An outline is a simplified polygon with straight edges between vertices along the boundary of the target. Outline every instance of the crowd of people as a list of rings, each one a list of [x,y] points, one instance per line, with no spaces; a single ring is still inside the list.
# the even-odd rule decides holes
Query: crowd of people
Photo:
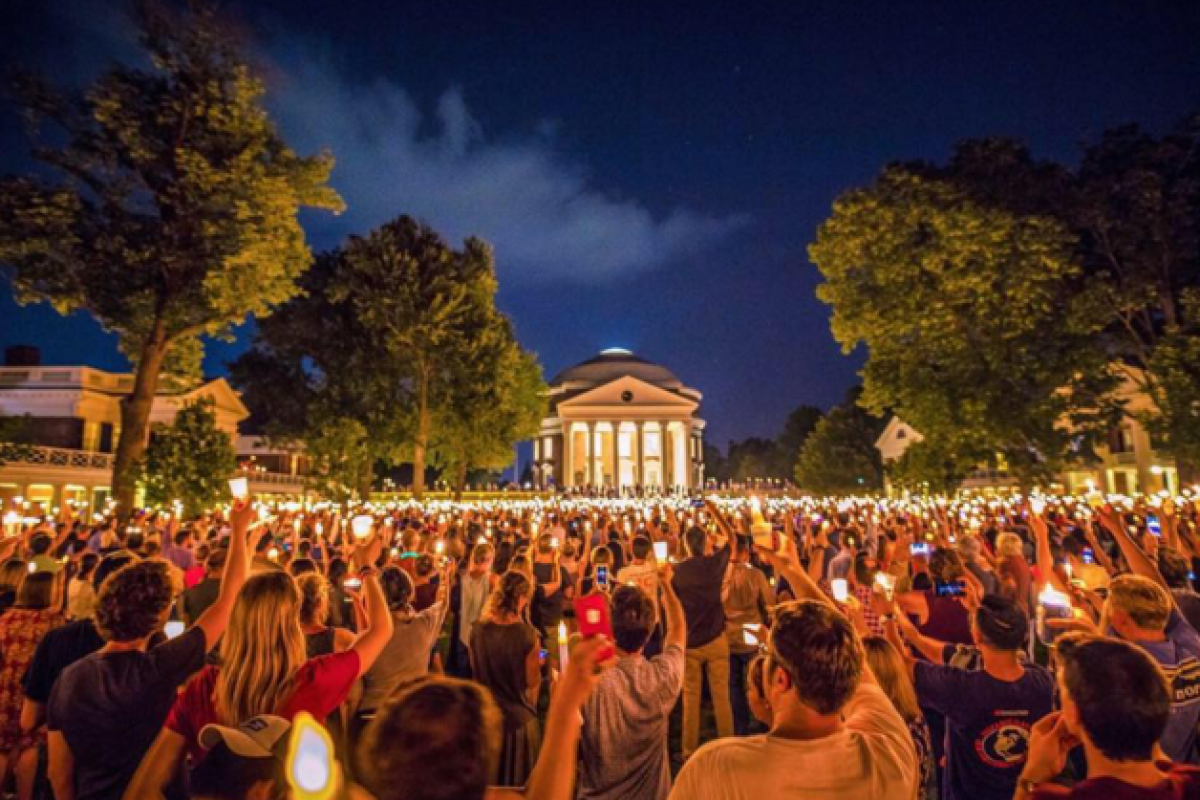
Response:
[[[187,519],[164,509],[76,520],[68,507],[52,518],[24,516],[0,536],[0,791],[22,800],[276,800],[498,798],[849,798],[911,800],[1200,798],[1200,603],[1193,564],[1200,563],[1200,504],[1192,496],[1106,497],[821,498],[741,495],[656,498],[552,497],[472,503],[256,504],[247,500]]]

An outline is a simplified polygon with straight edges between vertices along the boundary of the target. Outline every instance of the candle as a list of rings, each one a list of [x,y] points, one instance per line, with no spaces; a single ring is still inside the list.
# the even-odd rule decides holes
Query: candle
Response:
[[[353,518],[352,525],[353,536],[360,541],[369,537],[375,520],[369,515],[360,515]]]
[[[834,579],[830,581],[833,596],[835,601],[841,603],[845,602],[848,598],[848,581],[845,579]]]
[[[228,480],[229,486],[232,497],[236,500],[245,498],[248,494],[248,479],[243,477]]]
[[[334,757],[333,743],[327,731],[306,712],[302,711],[295,716],[290,735],[286,765],[286,778],[295,800],[331,800],[337,795],[339,787],[339,769]]]
[[[559,653],[560,669],[565,670],[569,660],[568,647],[568,634],[567,627],[565,622],[560,622],[558,626],[558,639]]]

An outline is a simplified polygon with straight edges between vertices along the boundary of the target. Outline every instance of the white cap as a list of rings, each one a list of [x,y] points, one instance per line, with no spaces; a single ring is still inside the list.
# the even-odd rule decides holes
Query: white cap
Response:
[[[202,747],[210,749],[222,741],[235,755],[247,758],[269,758],[275,755],[274,748],[286,738],[291,726],[289,720],[268,714],[251,718],[237,727],[230,727],[213,724],[205,725],[200,732],[199,742]]]

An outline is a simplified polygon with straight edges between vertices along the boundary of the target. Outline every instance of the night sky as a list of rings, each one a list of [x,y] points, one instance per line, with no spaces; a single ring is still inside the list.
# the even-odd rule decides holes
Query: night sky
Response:
[[[339,161],[332,180],[350,205],[346,215],[305,215],[311,246],[322,249],[404,212],[425,219],[454,240],[477,233],[496,245],[501,307],[514,317],[522,342],[541,356],[547,377],[609,346],[622,346],[667,366],[704,393],[711,442],[776,433],[789,409],[802,402],[830,407],[854,381],[862,357],[844,357],[828,332],[828,310],[814,298],[818,276],[805,251],[839,191],[870,181],[889,160],[944,157],[958,138],[1000,134],[1025,138],[1040,156],[1069,160],[1106,127],[1134,120],[1158,132],[1200,105],[1200,2],[873,2],[647,3],[246,0],[221,4],[248,30],[270,87],[268,103],[284,135],[301,153],[328,146]],[[131,57],[131,42],[121,3],[81,0],[6,0],[0,4],[0,57],[40,65],[61,81],[81,83],[111,59]],[[37,343],[47,362],[124,368],[113,340],[86,317],[60,319],[47,306],[17,307],[7,286],[0,288],[0,344]],[[23,137],[11,107],[0,107],[0,173],[27,169]],[[205,369],[217,375],[251,338],[245,327],[236,345],[210,344]]]

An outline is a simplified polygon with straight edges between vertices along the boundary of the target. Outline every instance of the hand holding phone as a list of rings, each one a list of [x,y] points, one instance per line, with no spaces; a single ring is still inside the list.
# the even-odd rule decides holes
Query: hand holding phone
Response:
[[[591,595],[574,600],[574,606],[580,634],[585,637],[602,636],[609,642],[613,642],[613,634],[610,614],[607,598],[602,595]],[[597,661],[602,662],[612,658],[615,653],[610,645],[598,654]]]

